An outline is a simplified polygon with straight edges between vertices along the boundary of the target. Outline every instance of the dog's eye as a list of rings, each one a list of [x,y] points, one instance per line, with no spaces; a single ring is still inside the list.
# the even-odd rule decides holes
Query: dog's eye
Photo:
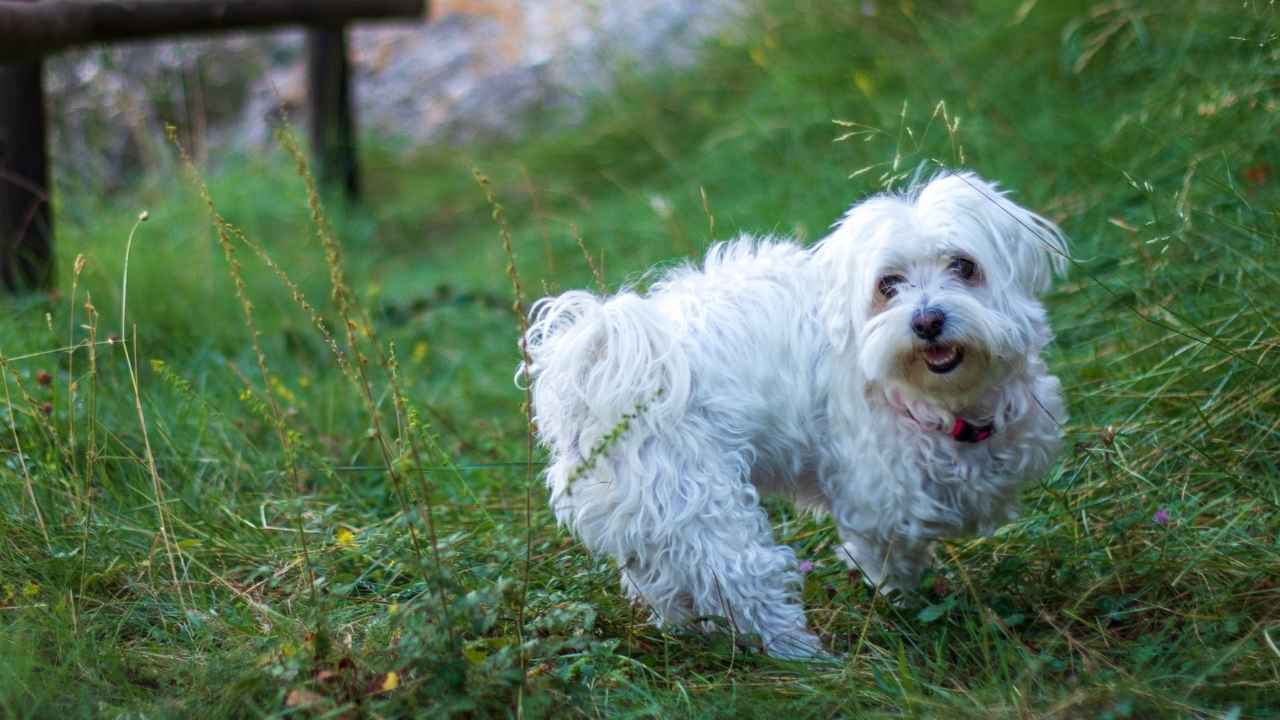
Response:
[[[886,299],[894,297],[897,293],[897,285],[905,282],[905,278],[900,275],[888,275],[881,278],[878,283],[878,291]]]
[[[959,277],[964,280],[969,280],[973,278],[976,271],[976,267],[974,262],[966,258],[956,258],[949,264],[948,269],[955,273]]]

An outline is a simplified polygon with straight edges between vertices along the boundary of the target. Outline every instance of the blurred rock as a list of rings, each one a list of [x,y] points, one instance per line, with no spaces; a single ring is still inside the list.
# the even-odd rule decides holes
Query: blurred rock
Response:
[[[563,121],[573,122],[589,92],[608,88],[622,67],[641,72],[691,63],[701,41],[728,28],[739,17],[746,0],[437,0],[429,23],[358,26],[351,34],[359,131],[404,139],[410,146],[517,137],[530,117],[550,111]],[[200,159],[230,149],[253,148],[269,141],[275,119],[282,115],[303,127],[306,87],[303,32],[296,30],[254,35],[230,35],[118,45],[65,53],[48,62],[54,158],[61,179],[109,189],[142,170],[170,162],[162,127],[169,121],[178,126],[184,141]]]

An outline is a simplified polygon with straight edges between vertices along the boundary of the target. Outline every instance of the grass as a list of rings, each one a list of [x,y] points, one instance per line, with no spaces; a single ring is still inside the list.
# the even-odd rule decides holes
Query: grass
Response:
[[[400,154],[393,142],[367,146],[368,206],[315,212],[317,197],[287,151],[225,160],[216,171],[188,173],[178,155],[125,196],[102,198],[90,187],[58,194],[60,288],[54,297],[11,300],[0,326],[4,403],[0,481],[0,717],[458,716],[1260,718],[1280,715],[1280,364],[1274,299],[1280,291],[1278,17],[1269,2],[761,2],[741,31],[713,41],[694,70],[627,79],[572,130],[549,128],[516,145]],[[1047,302],[1059,337],[1050,357],[1069,398],[1068,452],[1053,473],[1026,491],[1024,517],[986,540],[946,543],[915,607],[889,607],[848,576],[833,555],[834,529],[770,504],[778,535],[814,563],[803,590],[812,625],[845,660],[833,666],[781,662],[737,649],[728,637],[657,632],[620,597],[614,569],[589,557],[552,523],[530,459],[522,394],[510,382],[519,356],[511,279],[532,296],[596,283],[582,248],[609,287],[742,230],[816,237],[852,200],[940,165],[965,165],[1007,184],[1022,202],[1058,220],[1071,236],[1077,262]]]

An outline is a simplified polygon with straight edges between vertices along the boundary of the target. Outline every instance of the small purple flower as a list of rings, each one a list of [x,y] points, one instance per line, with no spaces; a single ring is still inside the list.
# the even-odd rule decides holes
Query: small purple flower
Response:
[[[797,569],[800,573],[805,574],[811,572],[814,567],[812,561],[808,560],[803,560],[798,563]]]
[[[1156,512],[1153,518],[1153,522],[1162,526],[1167,526],[1170,522],[1170,515],[1166,507],[1160,507]]]

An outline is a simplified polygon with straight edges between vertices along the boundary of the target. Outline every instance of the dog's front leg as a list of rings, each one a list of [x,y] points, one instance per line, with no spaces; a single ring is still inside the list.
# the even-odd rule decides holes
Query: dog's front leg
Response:
[[[836,553],[850,568],[861,572],[866,582],[885,594],[895,591],[906,593],[915,591],[924,570],[929,566],[932,556],[932,545],[937,536],[911,516],[900,495],[891,491],[888,481],[882,478],[873,479],[837,471],[822,479],[821,484],[841,541]]]
[[[865,533],[841,528],[840,533],[842,544],[837,551],[849,567],[860,571],[867,583],[885,594],[895,591],[905,594],[915,591],[923,572],[931,563],[932,540],[913,539],[903,535],[891,534],[886,537],[876,533]]]

